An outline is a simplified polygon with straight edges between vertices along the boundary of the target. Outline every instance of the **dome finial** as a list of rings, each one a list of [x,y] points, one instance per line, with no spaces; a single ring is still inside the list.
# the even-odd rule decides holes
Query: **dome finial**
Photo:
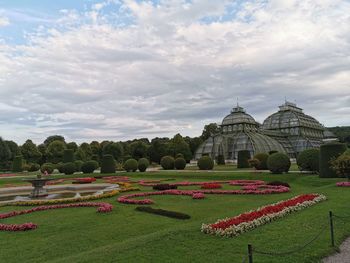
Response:
[[[237,108],[239,108],[239,102],[238,97],[236,98],[237,102]]]

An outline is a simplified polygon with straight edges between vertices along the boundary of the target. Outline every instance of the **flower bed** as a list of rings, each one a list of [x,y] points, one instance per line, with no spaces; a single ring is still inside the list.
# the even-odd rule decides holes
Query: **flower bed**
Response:
[[[342,187],[350,187],[350,182],[339,182],[335,184],[337,185],[335,186]]]
[[[169,190],[150,192],[146,192],[126,195],[122,196],[117,199],[118,202],[128,204],[150,204],[155,203],[150,199],[141,199],[143,200],[131,199],[133,198],[149,196],[154,195],[183,195],[192,196],[197,193],[206,194],[227,194],[231,195],[246,194],[262,195],[267,194],[284,193],[289,191],[289,187],[279,186],[275,186],[258,185],[255,189],[239,190],[214,190],[216,189],[210,190]]]
[[[85,203],[65,204],[45,206],[40,206],[32,208],[27,210],[13,211],[1,214],[0,215],[0,219],[3,219],[20,215],[27,214],[35,212],[47,210],[67,208],[78,207],[97,207],[97,212],[102,213],[111,212],[113,208],[112,204],[106,203],[100,203],[89,202]],[[31,223],[17,224],[4,224],[0,223],[0,231],[24,231],[38,228],[36,224],[29,222]]]
[[[298,211],[313,205],[326,199],[325,195],[317,194],[303,194],[305,195],[300,195],[287,200],[283,201],[270,205],[265,206],[258,209],[245,213],[239,215],[231,218],[226,218],[218,221],[213,224],[202,224],[201,231],[208,234],[213,234],[221,236],[229,237],[236,236],[253,229],[261,225],[263,225],[294,212]]]
[[[201,185],[201,189],[217,189],[222,188],[221,184],[215,183],[206,183]]]
[[[83,178],[75,178],[73,182],[71,183],[76,184],[84,184],[91,183],[96,181],[96,179],[92,177],[87,177]]]
[[[192,199],[204,199],[205,197],[206,196],[202,193],[195,193],[192,195]]]

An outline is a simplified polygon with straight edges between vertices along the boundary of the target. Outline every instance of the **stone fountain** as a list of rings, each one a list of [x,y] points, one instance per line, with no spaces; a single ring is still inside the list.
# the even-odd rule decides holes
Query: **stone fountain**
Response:
[[[51,178],[42,178],[40,174],[36,176],[38,177],[37,178],[23,179],[24,181],[29,182],[31,183],[34,188],[31,193],[30,196],[31,198],[35,198],[47,196],[48,194],[47,190],[44,187],[48,181],[55,180]]]

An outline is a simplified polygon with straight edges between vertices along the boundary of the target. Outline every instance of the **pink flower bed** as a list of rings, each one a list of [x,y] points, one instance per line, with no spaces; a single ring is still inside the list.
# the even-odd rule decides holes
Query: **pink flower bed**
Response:
[[[87,202],[85,203],[60,204],[58,205],[48,205],[35,207],[27,210],[13,211],[1,214],[0,215],[0,219],[3,219],[20,215],[27,214],[40,211],[55,209],[67,208],[78,207],[97,207],[97,212],[102,213],[111,212],[113,208],[112,204],[107,203]],[[38,228],[36,224],[29,222],[31,223],[17,224],[1,224],[0,222],[0,231],[24,231]]]
[[[282,193],[289,192],[290,188],[283,186],[256,185],[254,189],[240,190],[214,190],[216,189],[210,190],[167,190],[163,191],[147,192],[131,194],[125,195],[118,198],[117,201],[121,203],[130,204],[138,204],[142,205],[155,203],[150,199],[140,199],[142,200],[135,199],[131,199],[133,198],[144,197],[154,195],[183,195],[192,196],[197,193],[206,194],[225,194],[234,195],[247,194],[260,195],[269,194]]]
[[[221,184],[215,183],[205,183],[207,184],[202,184],[201,187],[201,189],[217,189],[222,188]]]
[[[204,199],[205,197],[206,196],[202,193],[195,193],[192,195],[192,199]]]
[[[335,184],[337,185],[335,186],[342,187],[350,187],[350,182],[339,182]]]
[[[17,176],[17,174],[0,174],[0,177],[8,177]]]

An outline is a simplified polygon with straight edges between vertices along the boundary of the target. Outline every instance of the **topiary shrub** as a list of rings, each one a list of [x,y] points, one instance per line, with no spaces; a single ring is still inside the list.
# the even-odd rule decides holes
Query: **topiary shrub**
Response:
[[[174,166],[176,170],[184,170],[186,166],[186,160],[184,158],[180,157],[176,158],[174,162]]]
[[[175,157],[176,158],[184,158],[184,155],[181,153],[177,153]]]
[[[218,155],[217,157],[217,161],[216,159],[218,165],[225,165],[225,160],[224,155]]]
[[[153,190],[164,191],[164,190],[177,189],[177,186],[176,185],[164,184],[158,184],[153,186]]]
[[[97,161],[91,160],[90,161],[86,161],[85,164],[84,162],[81,168],[81,171],[85,174],[89,173],[93,173],[99,166]]]
[[[267,153],[270,155],[271,155],[278,152],[279,151],[273,150],[272,150]]]
[[[336,171],[331,168],[331,161],[337,158],[338,157],[343,153],[344,153],[347,148],[345,144],[341,143],[333,142],[335,143],[329,143],[321,145],[320,149],[319,170],[319,177],[322,178],[330,178],[337,177]]]
[[[259,160],[259,163],[257,167],[254,167],[258,170],[266,170],[268,169],[267,164],[267,160],[269,156],[267,153],[258,153],[254,155],[253,159],[255,159]]]
[[[40,169],[40,165],[36,163],[33,163],[29,165],[28,171],[30,172],[34,172],[39,170]]]
[[[107,154],[105,155],[104,155],[101,161],[101,173],[115,173],[116,169],[116,162],[112,155],[108,154]]]
[[[250,167],[254,167],[255,169],[259,169],[258,168],[260,164],[260,161],[258,159],[252,158],[254,159],[250,159],[249,158],[248,163]]]
[[[124,167],[125,171],[130,172],[135,172],[137,170],[138,166],[138,162],[134,159],[129,159],[124,163]]]
[[[145,212],[155,214],[172,218],[180,219],[184,220],[185,219],[190,219],[191,217],[189,215],[173,211],[166,210],[162,209],[155,209],[151,207],[144,206],[140,206],[135,208],[136,211]]]
[[[267,185],[280,186],[284,186],[290,188],[290,186],[287,182],[275,181],[271,181],[273,182],[268,182]]]
[[[319,156],[320,150],[315,148],[311,148],[313,149],[307,149],[298,154],[297,159],[297,164],[300,170],[303,171],[318,172],[319,170]]]
[[[51,163],[45,163],[41,165],[40,169],[41,173],[43,173],[47,172],[48,174],[52,174],[54,170],[54,165]]]
[[[289,158],[286,154],[280,153],[275,153],[271,155],[270,155],[267,160],[267,166],[270,171],[275,174],[283,173],[284,172],[288,172],[291,165],[290,159]]]
[[[171,156],[165,156],[161,158],[161,162],[160,163],[163,169],[166,170],[170,170],[174,169],[174,162],[175,162],[173,157]]]
[[[63,163],[75,162],[74,161],[74,151],[71,149],[65,149],[63,153]]]
[[[69,175],[74,174],[74,173],[76,170],[76,166],[74,162],[67,162],[69,163],[64,163],[63,166],[63,173],[67,175]]]
[[[138,161],[138,170],[141,172],[145,172],[149,165],[149,162],[147,158],[140,158]]]
[[[203,156],[198,160],[197,165],[200,170],[212,170],[214,166],[214,162],[211,157],[207,156]]]
[[[15,156],[12,164],[12,172],[22,172],[23,170],[23,157],[19,155],[20,156]]]
[[[249,164],[248,161],[250,158],[250,151],[246,150],[240,150],[239,152],[238,150],[237,164],[237,168],[249,168]]]
[[[64,163],[59,163],[56,165],[56,169],[60,172],[58,173],[64,173]]]
[[[342,154],[337,158],[331,161],[331,167],[336,173],[339,177],[347,177],[349,181],[350,179],[350,151],[348,150]]]
[[[81,160],[78,160],[74,161],[76,172],[81,172],[81,168],[84,163],[85,162]]]

